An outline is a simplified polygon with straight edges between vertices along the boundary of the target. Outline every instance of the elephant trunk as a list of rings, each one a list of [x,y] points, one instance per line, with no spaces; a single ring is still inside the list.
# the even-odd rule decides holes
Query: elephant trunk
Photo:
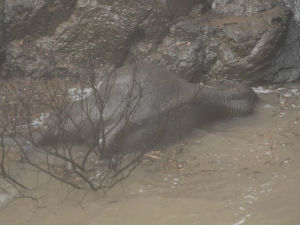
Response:
[[[217,114],[221,116],[240,116],[247,115],[253,112],[254,107],[258,100],[259,99],[255,92],[249,87],[244,84],[233,82],[228,83],[221,83],[209,85],[200,85],[202,86],[200,94],[201,96],[202,102],[209,111],[208,113],[213,114]]]

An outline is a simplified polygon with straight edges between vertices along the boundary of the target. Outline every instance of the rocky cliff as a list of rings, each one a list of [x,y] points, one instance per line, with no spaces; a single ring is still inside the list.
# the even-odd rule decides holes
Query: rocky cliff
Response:
[[[126,63],[141,59],[156,64],[163,65],[168,69],[177,73],[187,80],[196,82],[211,79],[232,79],[250,82],[265,80],[278,82],[299,80],[300,73],[300,0],[294,0],[34,0],[0,0],[0,77],[43,77],[84,75],[88,69],[91,58],[97,73],[103,67],[107,68],[118,67]]]

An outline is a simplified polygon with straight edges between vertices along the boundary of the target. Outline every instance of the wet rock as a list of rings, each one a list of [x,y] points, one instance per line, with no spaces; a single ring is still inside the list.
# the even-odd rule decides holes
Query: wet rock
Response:
[[[44,60],[46,52],[41,49],[42,53],[41,55],[37,45],[35,45],[35,40],[44,36],[52,35],[59,24],[60,24],[69,18],[72,13],[75,6],[76,0],[58,0],[56,1],[40,0],[33,1],[29,0],[9,0],[0,2],[5,2],[5,6],[2,14],[4,22],[3,26],[0,32],[4,31],[5,41],[1,41],[5,46],[5,56],[0,57],[0,65],[2,64],[0,71],[0,77],[24,76],[39,77],[58,69],[54,69],[55,65],[50,60]]]
[[[262,0],[264,1],[258,0],[214,0],[211,5],[212,9],[216,12],[220,14],[231,15],[239,16],[244,15],[251,15],[264,11],[271,9],[281,4],[279,0]]]
[[[300,0],[282,0],[283,3],[287,5],[287,6],[293,13],[293,19],[298,22],[300,22]]]
[[[147,49],[151,49],[164,35],[167,32],[168,20],[164,7],[154,1],[135,0],[125,1],[118,1],[94,0],[90,1],[78,0],[72,9],[72,13],[63,21],[59,18],[60,8],[52,6],[48,1],[38,0],[40,1],[25,1],[26,11],[22,10],[20,16],[16,7],[18,1],[11,1],[15,7],[10,7],[11,15],[7,18],[10,20],[18,15],[16,23],[9,28],[12,38],[16,40],[11,42],[9,48],[7,63],[2,67],[2,77],[16,76],[20,75],[37,77],[53,75],[74,76],[74,74],[86,74],[88,57],[102,64],[122,65],[128,54],[130,48],[141,40],[147,39],[151,41]],[[53,10],[56,14],[52,12],[52,17],[48,18],[47,14],[42,16],[39,14]],[[30,37],[24,36],[30,32],[35,36],[41,34],[38,38],[34,39]],[[39,17],[46,18],[48,26],[43,26],[43,18],[40,22]],[[61,5],[66,2],[71,2],[60,0]],[[65,9],[69,8],[66,6],[61,6]],[[22,14],[25,19],[22,19]]]
[[[4,1],[0,1],[0,66],[3,62],[4,63],[6,55],[6,36],[5,21],[4,5]]]
[[[270,76],[267,77],[268,80],[276,82],[284,82],[289,81],[287,82],[295,81],[300,79],[300,0],[283,0],[287,7],[292,11],[293,15],[289,25],[287,33],[283,42],[276,55],[270,72]]]
[[[64,60],[63,55],[54,54],[53,51],[47,51],[47,49],[42,48],[36,44],[36,41],[30,42],[25,41],[21,40],[15,40],[8,43],[7,48],[6,55],[6,59],[5,63],[1,65],[0,72],[0,77],[4,78],[15,77],[30,77],[34,78],[49,77],[65,77],[70,76],[74,77],[79,75],[82,70],[76,68],[75,69],[73,65],[69,64]]]
[[[191,81],[196,81],[208,79],[233,79],[249,81],[259,80],[265,74],[261,72],[269,65],[280,40],[286,29],[289,13],[285,8],[278,6],[277,7],[249,15],[236,16],[222,15],[216,15],[212,18],[211,13],[189,16],[173,25],[170,29],[169,33],[163,40],[159,47],[151,54],[147,56],[147,60],[153,63],[164,65],[170,70],[174,71],[179,74],[184,78]]]
[[[201,80],[202,77],[206,75],[212,65],[217,59],[215,47],[219,44],[215,38],[216,29],[207,26],[203,26],[197,19],[192,19],[188,18],[177,23],[170,28],[170,33],[166,36],[161,44],[154,53],[147,57],[147,60],[153,63],[163,65],[170,70],[182,75],[182,77],[188,80]]]
[[[9,35],[9,40],[13,40],[22,38],[27,35],[31,35],[31,38],[45,35],[53,33],[58,25],[64,21],[68,19],[72,12],[76,2],[76,0],[58,0],[54,1],[44,0],[6,0],[5,3],[5,12],[7,27],[7,31]]]
[[[284,7],[277,6],[277,7],[249,16],[239,16],[227,19],[227,25],[223,22],[224,30],[224,35],[221,40],[218,55],[219,57],[217,62],[213,66],[211,70],[211,74],[217,77],[221,78],[222,76],[228,79],[241,79],[251,81],[257,81],[265,76],[264,70],[271,64],[273,57],[284,34],[285,34],[289,16],[289,12]]]
[[[277,47],[277,51],[274,52],[275,56],[268,68],[264,72],[265,75],[263,75],[265,80],[276,82],[289,82],[297,80],[300,78],[300,8],[300,0],[270,0],[262,1],[256,0],[252,1],[246,0],[229,0],[225,1],[221,0],[214,0],[212,3],[212,9],[218,13],[230,15],[230,14],[237,15],[252,15],[258,12],[264,11],[272,8],[278,5],[284,5],[292,11],[293,15],[292,20],[287,22],[289,22],[286,33],[282,37],[280,41],[280,46]]]
[[[160,0],[165,6],[167,10],[167,12],[171,14],[171,16],[177,17],[180,16],[184,16],[188,15],[194,6],[198,4],[202,4],[206,5],[208,1],[204,0],[164,0]]]
[[[234,79],[252,82],[261,79],[281,81],[292,81],[298,79],[300,73],[299,64],[300,57],[299,26],[299,0],[288,1],[283,0],[294,12],[294,16],[286,34],[290,14],[279,0],[185,0],[127,0],[60,0],[54,1],[38,0],[34,1],[26,0],[8,0],[5,9],[5,18],[0,19],[0,77],[22,76],[29,77],[72,76],[84,75],[88,73],[89,58],[94,60],[96,73],[100,73],[100,69],[104,64],[110,68],[142,58],[149,62],[165,66],[166,68],[179,74],[185,79],[196,82],[211,79]],[[7,31],[8,42],[3,41],[5,37],[3,26],[3,20]]]
[[[131,45],[143,39],[148,38],[155,42],[160,39],[166,29],[165,25],[167,21],[163,14],[163,10],[158,7],[156,8],[152,1],[133,0],[129,1],[91,1],[88,3],[83,0],[79,0],[76,8],[69,21],[61,25],[53,38],[57,52],[73,55],[73,58],[81,58],[85,51],[90,53],[96,59],[102,62],[113,62],[119,66],[125,60]]]

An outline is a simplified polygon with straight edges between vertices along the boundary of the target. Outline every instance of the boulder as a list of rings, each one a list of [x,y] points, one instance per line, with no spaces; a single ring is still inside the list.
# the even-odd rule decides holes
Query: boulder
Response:
[[[6,56],[6,33],[5,22],[4,1],[0,1],[0,66],[3,62],[4,63]]]
[[[254,82],[261,79],[272,81],[292,81],[298,79],[300,75],[299,63],[300,59],[299,27],[300,21],[299,0],[184,0],[67,0],[34,0],[6,0],[6,6],[0,5],[2,11],[0,19],[0,77],[27,76],[33,77],[74,76],[84,75],[90,72],[91,67],[97,75],[104,66],[110,70],[141,58],[150,63],[161,65],[185,79],[194,82],[212,80],[232,79],[247,82]],[[290,21],[290,13],[286,8],[290,8],[294,15]]]
[[[21,76],[26,76],[36,77],[62,75],[67,76],[73,76],[76,74],[85,74],[88,67],[87,59],[93,59],[97,64],[122,65],[132,45],[142,39],[151,40],[150,50],[163,37],[168,30],[168,18],[164,7],[155,1],[133,0],[127,1],[90,0],[92,1],[77,0],[75,4],[70,4],[71,1],[63,0],[59,1],[62,8],[53,6],[58,2],[53,0],[53,4],[43,0],[22,2],[10,0],[8,21],[17,21],[8,26],[8,33],[11,38],[8,49],[6,62],[2,67],[2,77]],[[62,9],[70,9],[70,13],[66,11],[63,18],[59,16]],[[17,2],[22,6],[18,11]],[[53,12],[44,15],[44,11]],[[70,7],[63,5],[63,3],[71,5]],[[43,25],[44,21],[47,25]]]
[[[211,2],[212,8],[215,12],[230,15],[230,14],[237,15],[250,15],[254,14],[258,12],[267,10],[279,5],[285,6],[293,13],[292,18],[288,20],[287,28],[284,35],[283,35],[277,48],[274,52],[274,56],[269,66],[263,71],[262,70],[263,79],[268,81],[275,82],[289,82],[298,80],[300,77],[300,7],[300,0],[267,0],[263,1],[255,0],[215,0]]]
[[[128,1],[91,1],[88,3],[84,0],[79,0],[77,4],[76,8],[69,21],[61,25],[57,30],[53,38],[56,51],[65,54],[72,55],[74,59],[78,59],[83,58],[84,52],[89,52],[95,59],[105,63],[113,63],[119,65],[125,60],[130,48],[133,43],[145,38],[151,39],[154,43],[160,39],[166,29],[165,25],[167,22],[163,15],[163,11],[155,7],[152,1],[138,1],[134,0]]]
[[[76,0],[55,0],[57,1],[39,0],[34,1],[28,0],[8,0],[0,2],[5,2],[2,15],[4,22],[3,26],[0,32],[0,37],[4,30],[5,32],[5,42],[0,41],[5,45],[5,54],[0,61],[0,77],[11,77],[15,76],[36,77],[40,77],[46,74],[45,71],[50,71],[49,68],[54,66],[50,59],[45,60],[47,53],[44,51],[41,55],[36,42],[39,38],[53,34],[58,25],[69,18],[72,13],[76,3]]]
[[[269,81],[280,82],[288,82],[295,81],[300,79],[300,0],[283,0],[287,7],[292,11],[293,15],[290,22],[287,32],[281,46],[278,51],[273,62],[272,66],[270,70],[270,76],[266,77]]]
[[[219,14],[231,15],[240,16],[251,15],[264,11],[271,9],[281,4],[279,0],[226,0],[214,0],[211,5],[211,6],[213,10],[214,11]]]
[[[53,34],[57,26],[61,23],[69,18],[73,10],[77,0],[34,0],[36,1],[28,0],[5,0],[5,18],[7,25],[8,39],[11,40],[19,39],[23,38],[27,35],[31,37],[31,38],[35,38],[46,35]]]
[[[283,7],[277,6],[253,14],[236,16],[221,14],[213,14],[213,12],[192,14],[171,26],[169,33],[155,51],[146,57],[147,61],[165,66],[170,70],[180,74],[184,78],[190,81],[199,81],[209,79],[234,79],[248,81],[252,82],[261,79],[265,74],[261,72],[271,63],[274,53],[281,39],[285,33],[288,22],[289,12]]]
[[[187,16],[193,8],[194,6],[198,4],[207,5],[207,1],[205,0],[165,0],[163,1],[162,1],[166,8],[168,13],[172,16],[175,17]]]
[[[240,79],[253,82],[263,79],[266,75],[265,71],[271,64],[275,53],[281,43],[281,41],[284,36],[288,23],[289,13],[284,7],[277,6],[277,7],[248,16],[238,16],[225,18],[222,25],[224,30],[220,37],[220,45],[218,49],[218,59],[211,69],[210,74],[220,79],[223,77],[227,79]],[[221,22],[217,20],[216,23]]]

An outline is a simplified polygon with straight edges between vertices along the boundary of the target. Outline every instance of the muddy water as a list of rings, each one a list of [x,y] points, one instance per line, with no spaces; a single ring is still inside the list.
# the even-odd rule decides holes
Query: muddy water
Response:
[[[181,143],[171,147],[163,153],[155,152],[148,155],[140,167],[135,170],[131,177],[106,194],[90,192],[76,191],[71,192],[65,187],[53,181],[40,189],[41,199],[37,202],[24,199],[13,201],[0,211],[0,224],[230,224],[234,225],[247,224],[300,224],[300,137],[299,96],[295,95],[295,91],[283,90],[275,90],[275,92],[260,95],[261,100],[252,116],[213,123],[201,129],[194,130],[193,134]]]

